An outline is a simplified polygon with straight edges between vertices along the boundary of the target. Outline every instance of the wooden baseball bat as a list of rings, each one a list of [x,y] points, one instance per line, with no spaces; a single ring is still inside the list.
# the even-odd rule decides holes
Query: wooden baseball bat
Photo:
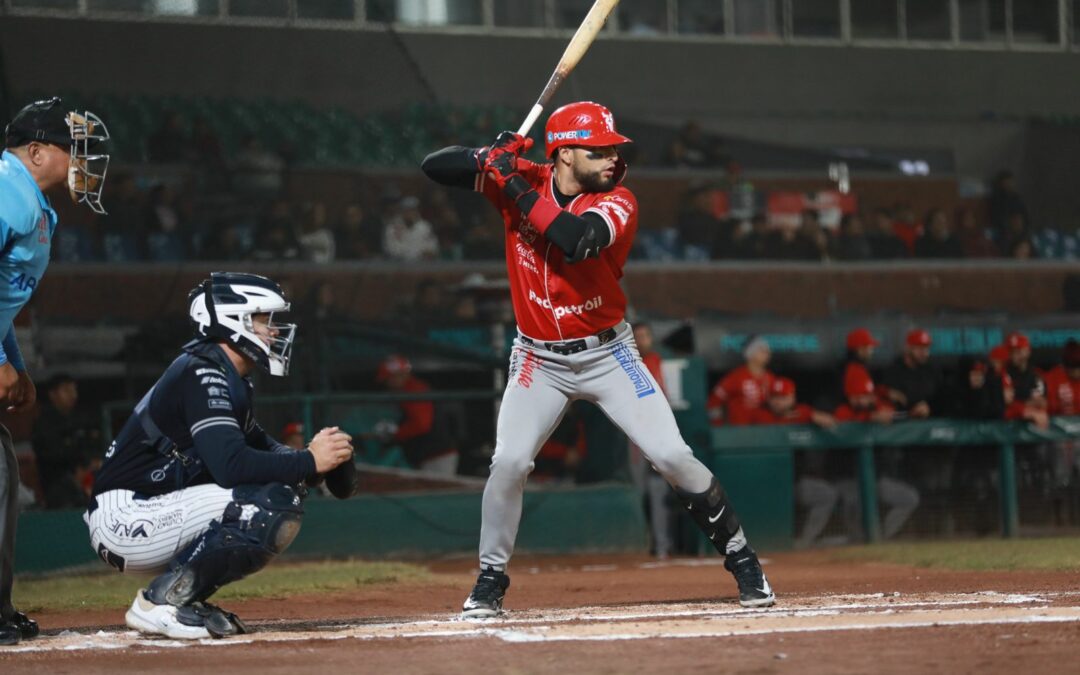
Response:
[[[576,66],[591,45],[619,0],[596,0],[567,46],[545,87],[518,131],[518,135],[527,135],[531,128],[562,82]]]

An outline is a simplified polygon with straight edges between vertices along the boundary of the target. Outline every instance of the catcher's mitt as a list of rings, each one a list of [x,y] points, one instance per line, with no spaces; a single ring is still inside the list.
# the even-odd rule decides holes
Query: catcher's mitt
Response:
[[[346,499],[357,494],[359,490],[359,475],[352,457],[325,474],[325,486],[333,496],[339,499]]]

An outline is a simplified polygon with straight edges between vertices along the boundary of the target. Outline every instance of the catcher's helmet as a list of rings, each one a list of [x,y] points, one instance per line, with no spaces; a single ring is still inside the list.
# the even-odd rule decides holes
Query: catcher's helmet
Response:
[[[289,311],[290,305],[278,283],[253,273],[214,273],[189,293],[189,314],[199,335],[225,341],[272,375],[282,376],[287,375],[296,328],[295,324],[273,322],[274,313]],[[256,333],[252,317],[257,314],[268,314],[268,335],[262,336]]]
[[[101,197],[110,155],[100,151],[100,144],[111,138],[104,123],[97,115],[88,111],[66,111],[59,96],[33,102],[19,111],[5,129],[4,146],[10,148],[19,147],[34,142],[48,143],[69,148],[71,160],[69,169],[68,186],[74,200],[78,203],[84,203],[97,213],[104,214]]]
[[[629,138],[616,132],[612,113],[605,107],[592,101],[583,101],[564,105],[553,112],[548,119],[545,130],[545,153],[549,157],[561,146],[575,146],[598,147],[618,145],[633,142]]]

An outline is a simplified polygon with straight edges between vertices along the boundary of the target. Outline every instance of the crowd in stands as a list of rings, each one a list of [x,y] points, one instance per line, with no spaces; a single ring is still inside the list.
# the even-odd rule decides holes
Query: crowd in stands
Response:
[[[772,217],[760,211],[747,217],[733,217],[727,212],[719,212],[715,204],[729,201],[715,199],[719,187],[698,186],[687,193],[672,226],[640,232],[638,250],[644,258],[656,260],[720,260],[843,261],[969,259],[1006,258],[1012,259],[1055,258],[1074,259],[1080,256],[1080,237],[1050,229],[1035,230],[1029,223],[1027,209],[1010,173],[1001,172],[985,204],[961,207],[951,214],[940,208],[932,208],[920,218],[908,204],[879,207],[865,213],[853,211],[827,221],[817,209],[806,209],[796,218]]]
[[[255,132],[237,135],[226,143],[207,119],[166,110],[139,147],[148,164],[119,170],[106,183],[107,216],[72,215],[57,232],[55,258],[68,261],[299,260],[322,263],[338,260],[387,260],[396,261],[501,259],[503,252],[501,229],[475,195],[412,182],[390,174],[357,174],[354,192],[344,204],[290,184],[291,171],[309,158],[290,140],[266,140]],[[1073,258],[1080,255],[1080,240],[1073,234],[1033,228],[1012,174],[1004,170],[993,181],[986,203],[949,213],[937,208],[919,216],[906,204],[829,215],[810,208],[786,218],[767,211],[765,199],[746,183],[718,137],[704,133],[700,125],[690,120],[654,152],[632,145],[635,164],[728,172],[728,186],[699,186],[689,190],[668,223],[642,222],[633,257],[652,260],[742,260],[837,261],[976,258]],[[466,124],[457,114],[419,116],[418,122],[430,147],[456,142],[481,143],[480,135],[496,133],[493,115],[474,115]],[[470,138],[451,139],[446,128],[472,129]],[[179,170],[171,172],[153,169],[165,166]]]

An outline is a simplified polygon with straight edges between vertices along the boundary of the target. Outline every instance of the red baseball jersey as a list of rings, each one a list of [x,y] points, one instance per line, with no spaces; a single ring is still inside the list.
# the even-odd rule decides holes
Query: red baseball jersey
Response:
[[[733,425],[753,424],[753,411],[762,408],[773,378],[773,374],[767,371],[756,377],[745,364],[727,374],[713,389],[706,404],[710,414],[710,419],[714,425],[721,423],[721,416],[716,413],[722,406],[726,411],[726,422]]]
[[[434,404],[430,401],[410,400],[412,401],[401,401],[399,405],[402,412],[402,418],[399,422],[398,430],[393,437],[393,441],[400,442],[407,441],[430,432],[434,423]],[[406,381],[403,387],[403,392],[412,393],[420,393],[429,391],[431,387],[418,378],[410,376]]]
[[[514,312],[519,329],[527,336],[544,341],[562,341],[596,334],[621,322],[625,315],[626,299],[619,282],[637,230],[638,210],[636,199],[626,187],[618,186],[606,193],[582,193],[563,209],[579,217],[587,212],[598,214],[610,229],[610,243],[598,256],[572,265],[567,263],[563,251],[550,243],[486,174],[482,172],[478,174],[476,189],[499,209],[505,224],[505,251]],[[541,197],[554,202],[554,165],[534,163],[520,158],[517,165],[519,173],[537,190]]]
[[[1080,380],[1070,379],[1063,365],[1058,365],[1045,374],[1044,379],[1047,391],[1048,412],[1052,415],[1080,415]]]

